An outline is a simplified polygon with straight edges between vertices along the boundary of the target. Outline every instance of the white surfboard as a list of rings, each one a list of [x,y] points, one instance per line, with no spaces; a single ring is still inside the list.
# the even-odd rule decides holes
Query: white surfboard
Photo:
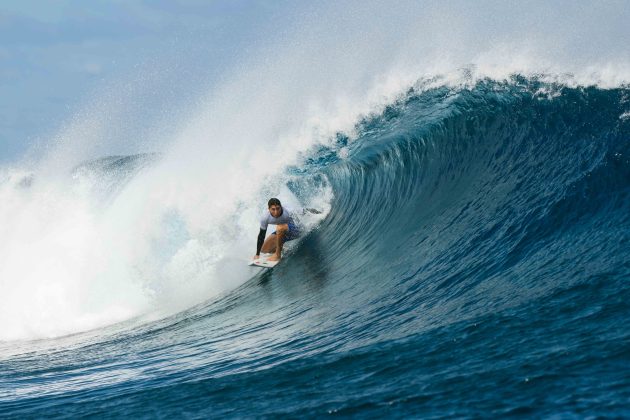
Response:
[[[268,262],[266,258],[261,258],[257,260],[252,260],[248,265],[252,266],[256,266],[268,268],[273,268],[280,261],[269,261]]]

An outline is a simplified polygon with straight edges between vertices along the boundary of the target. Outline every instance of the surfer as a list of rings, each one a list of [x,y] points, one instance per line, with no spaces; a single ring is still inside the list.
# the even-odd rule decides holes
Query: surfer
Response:
[[[282,249],[285,242],[290,241],[299,237],[301,233],[295,212],[286,207],[283,207],[279,199],[275,198],[271,198],[268,202],[268,210],[263,215],[260,222],[260,231],[257,240],[257,250],[253,260],[260,259],[260,252],[274,254],[267,259],[267,261],[280,261]],[[265,240],[267,228],[269,224],[276,225],[276,230]],[[320,214],[320,211],[313,209],[302,209],[302,215],[306,212]]]

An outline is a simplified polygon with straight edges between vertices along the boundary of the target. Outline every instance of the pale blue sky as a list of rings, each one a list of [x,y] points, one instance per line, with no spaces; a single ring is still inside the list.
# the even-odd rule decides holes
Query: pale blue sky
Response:
[[[212,83],[239,66],[238,61],[272,44],[273,37],[282,38],[280,44],[292,44],[294,50],[305,53],[294,58],[318,70],[330,70],[326,75],[332,82],[347,75],[343,60],[355,60],[358,67],[374,65],[371,61],[387,60],[392,50],[398,58],[409,56],[421,63],[430,62],[429,51],[436,59],[457,57],[452,62],[465,65],[471,61],[488,62],[486,52],[505,48],[497,60],[519,64],[521,52],[546,59],[541,68],[550,63],[562,72],[598,72],[627,80],[629,74],[630,0],[617,0],[595,3],[587,0],[529,1],[486,0],[475,2],[464,0],[383,2],[370,0],[353,1],[227,0],[5,0],[0,3],[0,164],[20,159],[27,151],[44,147],[70,121],[82,118],[82,110],[89,109],[93,101],[108,101],[111,109],[122,96],[129,99],[127,121],[111,124],[108,129],[121,131],[99,140],[105,144],[117,142],[111,153],[125,153],[120,143],[146,132],[165,113],[184,112],[202,95],[212,92]],[[357,60],[359,49],[370,59]],[[275,60],[275,50],[271,50],[269,60]]]
[[[119,1],[103,1],[61,0],[55,1],[13,0],[0,3],[0,163],[17,159],[38,141],[46,142],[100,87],[122,79],[140,67],[155,68],[154,63],[172,60],[172,66],[183,56],[186,63],[185,77],[207,83],[219,69],[235,56],[234,52],[256,43],[258,33],[266,26],[283,22],[291,6],[285,1],[195,0]],[[182,93],[187,88],[175,86],[171,95]]]

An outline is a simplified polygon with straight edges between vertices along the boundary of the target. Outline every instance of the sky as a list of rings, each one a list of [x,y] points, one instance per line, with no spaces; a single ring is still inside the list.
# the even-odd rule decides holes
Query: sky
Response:
[[[261,28],[274,22],[281,10],[286,18],[286,2],[228,0],[208,1],[195,0],[181,1],[162,0],[154,1],[100,1],[62,0],[56,1],[11,0],[0,3],[0,163],[17,159],[35,145],[45,142],[93,98],[113,83],[124,80],[132,85],[141,84],[151,78],[184,78],[206,84],[213,80],[216,72],[237,56],[236,51],[252,47]],[[183,94],[187,89],[181,83],[165,83],[161,86],[178,86],[169,95]]]
[[[0,3],[0,165],[33,155],[44,154],[54,139],[68,127],[107,108],[118,121],[108,126],[108,115],[95,122],[104,126],[99,142],[110,144],[118,153],[133,152],[131,147],[125,148],[125,142],[151,150],[151,127],[156,120],[184,120],[173,114],[185,114],[225,79],[242,71],[243,62],[267,49],[268,56],[257,63],[264,72],[265,60],[285,60],[287,67],[267,76],[280,84],[295,73],[303,79],[296,84],[297,99],[310,78],[326,87],[341,81],[366,80],[357,90],[370,86],[368,81],[402,63],[426,73],[474,63],[477,68],[515,70],[570,72],[612,80],[612,85],[628,78],[630,64],[630,0],[612,0],[598,3],[577,0],[539,1],[481,0],[475,3],[463,0],[382,2],[369,0],[359,1],[217,0],[58,0],[54,1],[5,0]],[[113,115],[115,109],[125,110],[126,115]]]

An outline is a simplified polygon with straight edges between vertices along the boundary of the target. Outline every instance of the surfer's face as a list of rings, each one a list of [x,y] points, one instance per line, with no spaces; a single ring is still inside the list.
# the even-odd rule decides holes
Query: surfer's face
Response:
[[[273,205],[269,207],[269,211],[272,217],[276,218],[280,216],[282,213],[282,207],[279,205]]]

